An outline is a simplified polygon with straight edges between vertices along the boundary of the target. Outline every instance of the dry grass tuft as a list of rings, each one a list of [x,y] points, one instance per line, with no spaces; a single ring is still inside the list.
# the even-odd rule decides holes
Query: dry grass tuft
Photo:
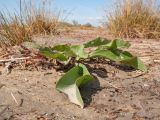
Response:
[[[106,15],[108,19],[107,24],[107,28],[109,32],[110,33],[115,36],[117,37],[130,38],[160,38],[160,11],[157,5],[156,4],[157,1],[155,0],[123,0],[116,2],[116,7],[113,12],[111,12],[108,16],[108,14]]]
[[[33,34],[48,34],[46,35],[50,34],[54,35],[58,33],[59,22],[60,13],[59,12],[51,11],[50,7],[47,3],[43,3],[42,6],[38,7],[34,7],[36,6],[31,3],[29,4],[24,3],[24,8],[26,9],[22,10],[22,11],[25,16],[24,17],[26,21],[26,23],[30,26],[31,32],[32,30]],[[49,2],[48,2],[49,5],[51,3]],[[59,14],[55,14],[58,13],[59,13]]]
[[[32,40],[32,36],[36,34],[50,34],[54,35],[58,33],[59,17],[58,15],[53,14],[54,12],[49,9],[46,3],[39,3],[42,4],[38,6],[38,7],[32,3],[32,0],[28,1],[30,2],[25,2],[25,0],[22,2],[21,0],[20,7],[20,13],[18,12],[12,13],[8,11],[6,12],[0,12],[0,47],[4,47],[9,46],[18,45],[25,41],[30,41]]]
[[[21,43],[25,41],[31,41],[32,35],[31,31],[29,30],[27,25],[23,23],[19,16],[15,15],[16,14],[12,15],[6,15],[5,13],[1,12],[0,13],[0,47],[5,47],[15,45],[19,45]]]

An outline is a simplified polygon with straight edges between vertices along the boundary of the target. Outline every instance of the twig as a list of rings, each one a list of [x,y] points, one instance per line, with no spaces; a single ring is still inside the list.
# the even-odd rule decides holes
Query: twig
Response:
[[[156,63],[160,63],[160,60],[152,60]]]
[[[11,62],[22,60],[32,59],[30,58],[32,57],[24,57],[20,58],[14,58],[2,60],[0,60],[0,63]]]
[[[109,85],[117,90],[121,89],[112,84],[108,82]]]
[[[134,76],[123,78],[126,79],[131,79],[140,77],[145,75],[149,72],[144,72],[142,73]]]
[[[109,86],[116,89],[116,90],[120,90],[121,89],[107,81],[105,81]]]
[[[18,102],[12,92],[11,91],[11,95],[17,105],[18,105]]]

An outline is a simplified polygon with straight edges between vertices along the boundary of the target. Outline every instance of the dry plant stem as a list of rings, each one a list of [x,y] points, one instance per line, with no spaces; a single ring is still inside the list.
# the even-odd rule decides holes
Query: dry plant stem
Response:
[[[118,88],[118,87],[114,85],[109,82],[106,81],[107,84],[113,88],[117,89],[115,90],[120,90],[120,88]]]
[[[16,61],[27,60],[32,58],[30,57],[24,57],[20,58],[14,58],[2,60],[0,60],[0,63],[12,62]]]
[[[18,101],[17,100],[11,91],[11,95],[16,104],[18,105]]]

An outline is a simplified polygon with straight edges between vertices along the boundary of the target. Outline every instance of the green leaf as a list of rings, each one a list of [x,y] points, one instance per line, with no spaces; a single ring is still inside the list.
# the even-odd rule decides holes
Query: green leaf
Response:
[[[48,58],[51,59],[57,59],[62,61],[66,61],[69,59],[62,53],[60,53],[56,51],[54,51],[50,48],[47,47],[43,48],[42,48],[39,50],[41,55],[43,55]]]
[[[143,62],[137,57],[133,57],[132,59],[122,60],[121,63],[124,64],[131,66],[136,69],[138,69],[145,72],[147,71],[147,69]]]
[[[114,40],[109,43],[103,46],[111,49],[116,49],[125,48],[129,48],[130,47],[130,43],[121,39],[116,39]]]
[[[85,65],[81,64],[77,65],[83,69],[83,76],[82,76],[79,78],[78,78],[76,82],[77,86],[81,86],[86,84],[93,80],[93,78],[90,74],[88,70]]]
[[[58,51],[63,53],[68,57],[76,57],[75,53],[71,50],[70,46],[66,45],[57,45],[53,47],[52,50]]]
[[[121,61],[124,60],[129,60],[133,58],[134,56],[130,53],[126,51],[119,50],[115,50],[119,53],[119,56]]]
[[[70,47],[73,52],[75,53],[77,61],[78,60],[82,58],[87,58],[88,56],[87,52],[86,54],[84,50],[84,45],[74,45]]]
[[[101,57],[109,59],[115,61],[119,61],[120,60],[119,55],[116,51],[108,50],[96,50],[92,52],[91,52],[89,56],[92,57]]]
[[[141,60],[139,58],[135,57],[130,53],[129,52],[116,49],[114,50],[99,50],[98,48],[98,50],[91,52],[90,57],[101,57],[109,59],[113,61],[119,62],[125,64],[129,66],[131,66],[136,69],[138,69],[142,71],[146,71],[147,70],[145,66]]]
[[[98,37],[100,38],[97,38],[84,44],[84,47],[87,48],[92,47],[96,47],[107,44],[111,41],[106,39],[105,39]]]
[[[102,49],[98,49],[90,53],[90,57],[103,57],[109,59],[113,61],[118,61],[116,62],[120,61],[130,59],[133,57],[129,52],[116,49],[112,50],[108,49],[100,50]]]
[[[70,70],[61,78],[60,79],[57,83],[56,85],[56,89],[68,95],[69,98],[71,102],[81,106],[82,108],[84,107],[84,103],[79,90],[78,87],[80,87],[80,86],[88,83],[89,82],[93,80],[93,78],[90,74],[87,69],[83,64],[80,64],[74,67]]]
[[[61,52],[68,51],[70,50],[70,47],[67,45],[57,45],[55,46],[51,49],[56,50]]]

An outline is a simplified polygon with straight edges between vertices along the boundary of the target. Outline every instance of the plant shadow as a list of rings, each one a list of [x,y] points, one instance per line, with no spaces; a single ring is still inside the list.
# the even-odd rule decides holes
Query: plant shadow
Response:
[[[99,81],[96,79],[94,79],[93,82],[90,83],[81,87],[80,88],[81,95],[84,102],[86,108],[88,106],[88,104],[89,106],[92,101],[93,96],[99,91],[101,91],[101,89]]]
[[[94,80],[92,82],[81,87],[80,88],[81,94],[85,104],[85,107],[89,106],[92,101],[94,95],[98,93],[97,92],[102,90],[104,88],[100,86],[100,82],[98,78],[98,77],[101,78],[108,78],[108,71],[102,66],[105,64],[110,65],[116,68],[117,69],[127,72],[130,72],[136,70],[131,67],[129,67],[125,65],[121,65],[111,61],[105,61],[101,62],[97,61],[88,61],[90,62],[84,65],[87,67],[91,74],[94,78]],[[99,63],[103,65],[101,66],[97,67],[99,68],[92,67],[89,65],[93,64],[97,63],[95,64]]]
[[[103,89],[100,85],[100,83],[97,77],[106,78],[108,77],[107,73],[109,73],[103,68],[98,68],[94,69],[96,68],[91,68],[90,66],[86,65],[88,69],[94,78],[94,80],[92,82],[85,85],[81,87],[80,88],[81,94],[84,101],[85,107],[89,106],[92,101],[93,96],[99,91],[101,91]]]
[[[132,67],[122,64],[114,62],[115,61],[108,60],[101,58],[99,59],[92,59],[89,61],[87,61],[87,64],[99,64],[106,65],[106,64],[114,67],[119,70],[120,70],[127,72],[131,72],[136,70]]]
[[[107,61],[107,63],[105,63],[114,67],[119,70],[121,70],[127,72],[132,72],[136,70],[137,69],[133,69],[135,68],[122,64],[119,64],[115,62],[111,61]]]

